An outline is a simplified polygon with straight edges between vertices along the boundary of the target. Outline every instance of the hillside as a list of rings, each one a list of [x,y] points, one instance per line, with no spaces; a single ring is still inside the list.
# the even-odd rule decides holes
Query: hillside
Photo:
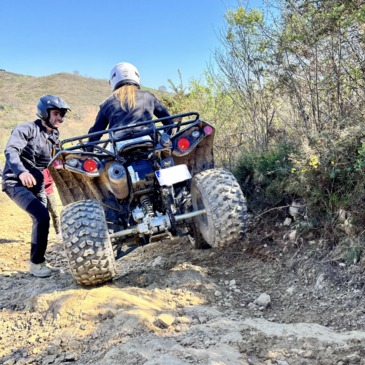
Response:
[[[47,94],[51,94],[58,95],[68,103],[71,108],[61,132],[61,138],[66,138],[86,133],[95,119],[100,104],[110,93],[110,89],[107,80],[96,79],[68,73],[60,73],[42,77],[36,77],[12,73],[0,70],[0,166],[4,161],[3,151],[8,138],[15,125],[27,121],[33,121],[36,117],[36,106],[40,96]],[[160,92],[153,90],[157,97]]]

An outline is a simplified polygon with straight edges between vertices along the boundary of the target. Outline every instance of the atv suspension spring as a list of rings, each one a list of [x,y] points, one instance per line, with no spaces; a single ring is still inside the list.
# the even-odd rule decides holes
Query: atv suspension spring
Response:
[[[145,195],[144,195],[140,197],[140,202],[144,211],[146,215],[153,215],[153,207],[150,199],[149,196]]]

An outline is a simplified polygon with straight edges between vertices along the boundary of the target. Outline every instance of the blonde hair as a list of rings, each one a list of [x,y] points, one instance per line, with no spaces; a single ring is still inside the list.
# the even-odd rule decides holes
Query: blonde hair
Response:
[[[121,107],[124,111],[128,111],[134,109],[136,104],[136,91],[137,87],[134,85],[125,85],[121,87],[114,91],[114,94],[119,100]]]

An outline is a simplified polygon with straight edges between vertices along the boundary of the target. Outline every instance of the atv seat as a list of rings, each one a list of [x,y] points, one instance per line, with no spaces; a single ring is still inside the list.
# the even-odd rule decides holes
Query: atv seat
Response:
[[[132,149],[144,147],[142,148],[153,148],[154,144],[153,146],[152,138],[148,135],[145,136],[143,136],[126,140],[116,142],[116,146],[118,151],[118,153],[124,153],[131,150]]]

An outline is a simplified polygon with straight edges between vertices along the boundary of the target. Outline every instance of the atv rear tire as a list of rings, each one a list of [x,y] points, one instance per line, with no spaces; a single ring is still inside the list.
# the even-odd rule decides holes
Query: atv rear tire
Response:
[[[194,223],[202,237],[197,236],[193,241],[195,243],[195,248],[206,248],[206,243],[214,248],[225,247],[239,241],[243,238],[247,228],[247,207],[246,200],[238,183],[234,176],[228,171],[221,169],[210,169],[201,172],[195,175],[192,180],[191,191],[193,210],[206,210],[206,214],[196,217]]]
[[[116,265],[111,242],[109,236],[103,208],[100,203],[94,200],[83,200],[67,205],[64,209],[61,215],[61,219],[62,237],[69,266],[72,274],[77,283],[86,286],[101,284],[110,280],[116,275]]]

